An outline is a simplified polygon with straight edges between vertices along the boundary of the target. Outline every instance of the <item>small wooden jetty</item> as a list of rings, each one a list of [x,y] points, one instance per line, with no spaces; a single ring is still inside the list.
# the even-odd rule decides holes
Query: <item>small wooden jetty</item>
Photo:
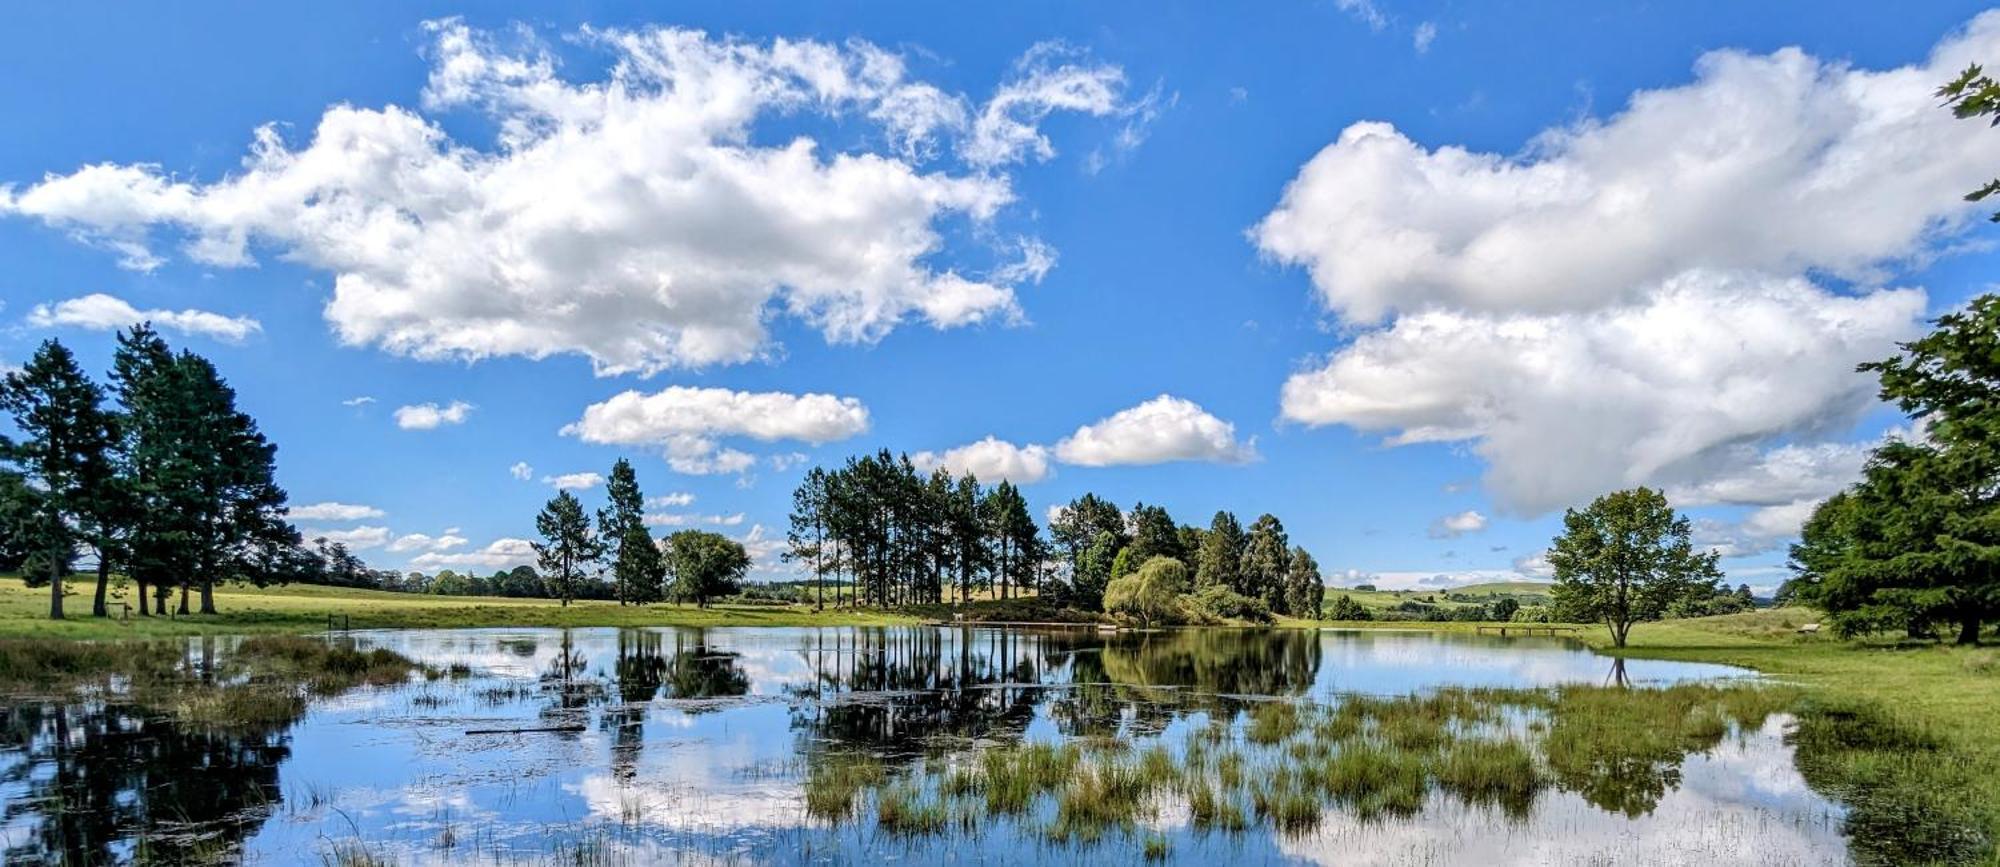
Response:
[[[1476,634],[1489,634],[1489,630],[1503,637],[1510,635],[1510,632],[1528,635],[1540,635],[1555,636],[1558,632],[1571,633],[1579,629],[1575,626],[1521,623],[1523,624],[1481,625],[1476,627]]]

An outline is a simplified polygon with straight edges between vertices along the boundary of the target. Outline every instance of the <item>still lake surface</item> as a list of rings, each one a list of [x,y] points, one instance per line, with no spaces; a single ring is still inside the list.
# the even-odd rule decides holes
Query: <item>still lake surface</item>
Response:
[[[1276,699],[1333,705],[1353,695],[1399,696],[1456,686],[1523,687],[1607,683],[1614,663],[1568,641],[1389,631],[1193,630],[1108,634],[1085,630],[894,627],[890,628],[516,629],[356,632],[360,647],[386,647],[432,665],[469,664],[471,677],[362,689],[314,703],[292,724],[246,733],[191,732],[111,699],[68,703],[8,701],[0,734],[0,839],[8,863],[60,863],[65,849],[94,861],[177,860],[221,854],[257,864],[327,863],[345,845],[398,864],[592,861],[596,863],[1134,863],[1146,858],[1140,836],[1166,845],[1149,854],[1174,863],[1471,864],[1820,864],[1846,861],[1840,807],[1810,790],[1794,767],[1782,714],[1669,764],[1634,770],[1618,811],[1596,807],[1588,793],[1549,787],[1521,810],[1465,803],[1433,792],[1415,815],[1361,816],[1331,805],[1308,832],[1282,833],[1257,823],[1237,834],[1195,830],[1185,805],[1163,804],[1133,830],[1113,831],[1094,843],[1050,842],[1037,814],[984,820],[977,831],[909,836],[884,831],[866,808],[844,823],[810,816],[804,786],[814,763],[863,753],[910,772],[952,764],[994,745],[1115,737],[1179,748],[1191,731]],[[1638,686],[1743,676],[1726,666],[1634,659],[1624,673]],[[228,640],[193,641],[192,654],[227,654]],[[69,792],[67,811],[53,808],[57,788]]]

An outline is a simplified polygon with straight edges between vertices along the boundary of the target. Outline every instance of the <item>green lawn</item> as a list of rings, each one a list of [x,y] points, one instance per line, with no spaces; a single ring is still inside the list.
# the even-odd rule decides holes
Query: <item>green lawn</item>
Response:
[[[877,625],[916,622],[914,617],[877,611],[813,611],[809,607],[717,605],[706,609],[677,605],[620,606],[611,602],[577,601],[566,607],[549,600],[490,597],[445,597],[304,585],[269,588],[219,588],[216,593],[217,615],[174,618],[160,616],[105,619],[90,617],[90,586],[79,582],[65,601],[67,619],[53,622],[47,618],[47,589],[28,589],[15,577],[0,578],[0,638],[131,638],[199,634],[314,631],[326,628],[328,615],[344,616],[352,628],[430,628],[510,626],[713,626]],[[114,599],[114,615],[121,609]]]

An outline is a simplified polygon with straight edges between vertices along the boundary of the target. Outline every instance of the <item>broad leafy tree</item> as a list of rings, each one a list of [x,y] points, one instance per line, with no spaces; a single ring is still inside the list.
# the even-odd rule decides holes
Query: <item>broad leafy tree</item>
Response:
[[[0,453],[39,494],[32,499],[35,517],[25,525],[33,534],[29,547],[43,552],[50,590],[50,618],[63,618],[63,579],[76,544],[89,542],[107,531],[96,525],[99,501],[108,495],[115,478],[113,453],[117,442],[116,418],[105,406],[103,390],[79,367],[73,354],[56,340],[44,341],[26,365],[0,379],[0,408],[11,415],[19,436],[15,439],[0,439]]]
[[[748,553],[740,543],[723,535],[703,530],[681,530],[670,535],[667,540],[667,560],[669,573],[672,577],[672,594],[677,601],[691,601],[705,608],[712,598],[736,593],[751,564]]]
[[[1639,621],[1659,618],[1673,602],[1695,593],[1712,594],[1720,577],[1715,551],[1696,551],[1690,540],[1691,526],[1687,518],[1676,513],[1659,491],[1643,487],[1602,495],[1583,510],[1569,509],[1564,516],[1564,533],[1556,538],[1548,556],[1556,580],[1552,594],[1558,607],[1576,616],[1605,623],[1616,647],[1625,647],[1631,626]]]
[[[1955,80],[1941,87],[1937,93],[1960,119],[1988,118],[1989,125],[2000,126],[2000,85],[1977,64],[1970,66]],[[1965,195],[1966,201],[1980,202],[2000,192],[2000,179],[1996,179]],[[2000,223],[2000,211],[1991,218]]]
[[[1171,558],[1156,557],[1147,561],[1135,573],[1113,580],[1105,592],[1105,611],[1131,617],[1146,625],[1172,620],[1178,613],[1179,600],[1192,589],[1185,564]]]
[[[551,499],[536,518],[536,528],[544,540],[533,544],[549,595],[560,600],[565,607],[576,597],[581,580],[603,554],[603,546],[580,502],[569,491],[563,490]]]

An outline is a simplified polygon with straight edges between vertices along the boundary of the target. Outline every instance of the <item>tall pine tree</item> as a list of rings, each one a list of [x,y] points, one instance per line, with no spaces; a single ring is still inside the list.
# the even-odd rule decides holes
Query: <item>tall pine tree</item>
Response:
[[[0,379],[0,409],[10,413],[21,436],[17,440],[0,438],[0,454],[35,486],[34,519],[27,524],[33,533],[31,547],[42,552],[50,589],[50,617],[63,618],[63,579],[78,543],[88,541],[99,528],[93,527],[93,504],[103,497],[115,476],[112,452],[116,445],[116,419],[104,405],[104,393],[78,365],[72,352],[55,340],[45,341],[26,365]]]
[[[603,548],[581,503],[568,490],[562,490],[547,503],[536,519],[536,527],[544,541],[533,544],[549,595],[558,598],[565,607],[574,599],[578,585],[586,570],[602,556]]]
[[[628,460],[621,458],[614,465],[607,484],[608,506],[599,513],[598,529],[603,538],[603,546],[611,552],[611,569],[616,597],[620,605],[651,602],[659,599],[666,571],[665,560],[644,523],[644,498],[636,479],[636,473]]]

